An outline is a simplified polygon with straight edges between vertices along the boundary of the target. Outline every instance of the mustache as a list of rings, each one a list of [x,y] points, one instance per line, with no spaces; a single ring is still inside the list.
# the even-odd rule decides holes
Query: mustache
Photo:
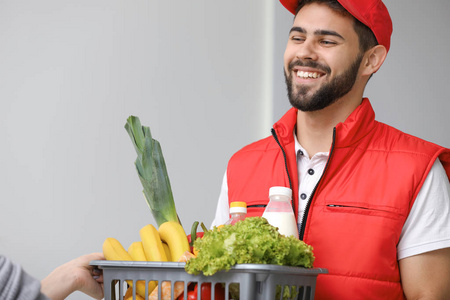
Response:
[[[288,67],[289,67],[289,71],[292,71],[293,68],[297,66],[304,67],[308,67],[320,70],[321,71],[328,74],[331,73],[331,69],[329,66],[321,64],[317,62],[309,60],[297,60],[292,62],[291,62]]]

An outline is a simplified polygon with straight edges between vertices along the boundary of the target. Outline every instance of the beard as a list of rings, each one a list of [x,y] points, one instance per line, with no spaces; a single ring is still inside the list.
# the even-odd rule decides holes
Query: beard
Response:
[[[289,100],[292,106],[302,111],[315,111],[323,109],[332,104],[345,95],[352,89],[356,80],[359,67],[363,57],[360,53],[350,67],[341,74],[332,79],[331,81],[324,84],[312,95],[308,96],[309,86],[299,86],[297,90],[294,90],[293,76],[292,68],[298,66],[311,67],[322,71],[328,76],[331,72],[330,67],[318,63],[314,61],[304,61],[298,60],[289,64],[289,71],[288,75],[284,72],[288,95]]]

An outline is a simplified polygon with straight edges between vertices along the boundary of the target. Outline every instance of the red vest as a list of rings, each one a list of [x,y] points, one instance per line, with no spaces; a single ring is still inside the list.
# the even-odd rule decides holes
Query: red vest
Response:
[[[313,266],[328,269],[329,275],[319,275],[316,288],[316,299],[403,299],[397,256],[397,246],[402,228],[417,195],[435,160],[439,157],[450,178],[450,150],[408,135],[375,120],[375,115],[368,99],[364,99],[362,103],[345,121],[336,125],[328,163],[307,207],[300,236],[305,242],[313,246],[316,259]],[[293,211],[298,212],[298,176],[293,134],[298,111],[292,108],[273,127],[274,135],[244,147],[230,159],[227,170],[228,192],[229,201],[246,201],[248,206],[248,216],[261,216],[268,201],[268,191],[271,186],[290,186],[293,191]]]

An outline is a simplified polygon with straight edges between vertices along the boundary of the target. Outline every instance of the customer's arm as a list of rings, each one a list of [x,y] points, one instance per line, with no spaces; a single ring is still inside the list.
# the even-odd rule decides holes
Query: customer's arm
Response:
[[[40,292],[40,282],[25,272],[19,264],[13,262],[6,257],[0,255],[0,299],[32,300],[48,300],[48,298]]]
[[[405,294],[408,300],[411,299],[440,299],[445,300],[450,299],[450,248],[441,249],[412,256],[400,260],[399,263],[402,285]]]
[[[51,299],[54,300],[65,299],[67,296],[76,291],[80,291],[94,298],[99,299],[103,299],[103,278],[101,274],[95,273],[95,269],[88,263],[93,260],[101,260],[105,258],[102,253],[93,253],[82,256],[75,259],[58,267],[44,279],[41,282],[41,292]]]

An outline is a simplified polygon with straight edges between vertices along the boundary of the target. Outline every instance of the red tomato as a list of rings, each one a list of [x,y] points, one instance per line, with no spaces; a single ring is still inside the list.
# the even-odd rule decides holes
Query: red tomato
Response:
[[[197,293],[193,291],[189,291],[191,292],[188,292],[188,299],[186,300],[197,300]]]
[[[201,300],[211,300],[211,283],[204,283],[202,284],[201,293]],[[225,290],[221,283],[220,285],[219,283],[215,285],[214,300],[225,300]],[[187,300],[198,300],[198,285],[196,284],[194,288],[194,290],[188,292],[187,295]],[[181,294],[177,300],[184,300],[184,294],[185,293]]]
[[[211,300],[211,283],[203,283],[201,287],[201,300]],[[225,290],[221,284],[216,284],[215,287],[214,296],[214,300],[224,300],[225,298]],[[194,289],[195,293],[197,293],[197,285]]]
[[[193,291],[189,291],[187,294],[187,300],[197,300],[197,296],[196,292]],[[179,300],[184,300],[184,292],[176,299]]]

